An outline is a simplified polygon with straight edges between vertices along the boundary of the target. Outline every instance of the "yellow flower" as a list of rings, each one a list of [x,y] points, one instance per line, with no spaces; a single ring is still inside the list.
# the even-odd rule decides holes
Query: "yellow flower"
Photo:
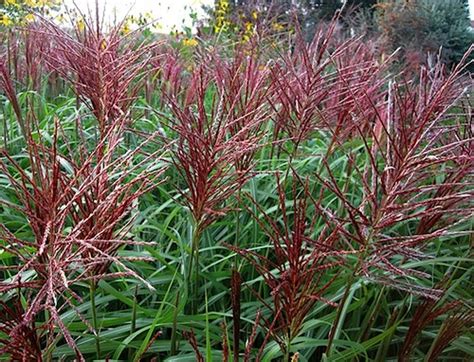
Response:
[[[244,43],[249,42],[253,35],[254,31],[254,24],[250,22],[246,22],[244,25],[244,33],[242,36],[242,40]]]
[[[29,14],[27,14],[24,19],[25,19],[26,22],[34,22],[35,20],[35,15],[31,13]]]
[[[129,34],[131,32],[131,28],[129,22],[125,22],[122,27],[121,29],[121,33],[125,35]]]
[[[214,32],[217,33],[218,33],[222,31],[226,31],[231,24],[229,21],[222,17],[221,18],[217,18],[214,27]]]
[[[11,18],[7,15],[6,14],[2,14],[1,16],[0,14],[0,26],[4,26],[7,27],[13,24],[13,22]]]
[[[61,14],[59,15],[54,19],[59,23],[63,23],[65,21],[65,17],[64,14]]]
[[[33,7],[37,6],[37,1],[35,0],[25,0],[25,5],[27,5],[29,7]]]
[[[252,18],[256,20],[258,18],[258,14],[257,11],[254,10],[252,13]]]
[[[41,7],[45,7],[45,6],[49,5],[50,0],[36,0],[37,4],[37,6]]]
[[[6,0],[6,5],[18,6],[19,5],[16,0]]]
[[[273,30],[278,31],[282,31],[286,28],[283,25],[277,22],[274,22],[272,25]]]
[[[196,39],[192,38],[184,38],[182,41],[183,45],[186,46],[190,47],[194,47],[198,45],[198,41]]]
[[[223,9],[227,9],[229,6],[229,2],[226,0],[221,0],[218,5],[219,7]]]
[[[85,29],[85,23],[84,19],[80,18],[79,18],[76,23],[76,26],[79,31],[79,32],[83,32]]]

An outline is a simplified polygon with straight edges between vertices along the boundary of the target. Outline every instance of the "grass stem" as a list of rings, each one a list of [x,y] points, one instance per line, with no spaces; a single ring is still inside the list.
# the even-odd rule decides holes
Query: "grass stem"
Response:
[[[96,289],[96,285],[94,281],[93,280],[90,284],[90,295],[91,309],[93,322],[93,326],[95,334],[95,339],[96,351],[97,359],[100,359],[101,354],[100,345],[100,338],[98,324],[97,318],[96,301],[95,295]]]

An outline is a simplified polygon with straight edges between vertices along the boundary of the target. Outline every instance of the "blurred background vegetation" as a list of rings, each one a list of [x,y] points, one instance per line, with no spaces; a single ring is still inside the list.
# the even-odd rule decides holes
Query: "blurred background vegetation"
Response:
[[[311,39],[320,24],[331,20],[340,10],[340,25],[353,35],[365,36],[378,39],[381,47],[390,52],[399,49],[399,53],[404,62],[415,69],[421,64],[426,63],[431,57],[440,55],[442,60],[449,65],[459,62],[466,51],[474,41],[474,32],[471,26],[468,0],[348,0],[342,8],[343,1],[337,0],[328,1],[320,0],[284,0],[280,1],[262,0],[255,1],[247,0],[217,0],[215,8],[211,13],[216,24],[237,23],[236,19],[243,15],[247,22],[255,22],[261,17],[284,24],[290,24],[296,21],[300,24],[306,39]],[[231,26],[229,31],[236,31]]]
[[[202,36],[207,33],[226,33],[230,36],[240,36],[244,41],[249,39],[256,30],[264,26],[281,31],[298,23],[301,27],[306,39],[311,39],[317,27],[339,14],[340,25],[353,35],[377,38],[381,47],[389,53],[398,49],[400,58],[406,64],[416,69],[418,65],[426,63],[431,57],[440,55],[442,60],[449,65],[459,62],[465,52],[474,41],[474,33],[470,22],[468,0],[347,0],[344,5],[342,0],[216,0],[213,7],[207,7],[208,19],[197,19],[196,14],[191,13],[198,35]],[[50,16],[60,23],[73,16],[80,22],[80,16],[74,8],[70,9],[71,13],[66,14],[62,0],[0,0],[0,27],[4,29],[18,24],[22,25],[34,21],[35,15]],[[132,28],[151,24],[151,32],[161,32],[160,22],[155,22],[151,13],[137,15],[129,15],[123,25],[124,32],[129,32]],[[186,36],[185,44],[192,45],[194,41],[188,42],[193,29],[184,29]],[[183,33],[182,28],[173,34]]]

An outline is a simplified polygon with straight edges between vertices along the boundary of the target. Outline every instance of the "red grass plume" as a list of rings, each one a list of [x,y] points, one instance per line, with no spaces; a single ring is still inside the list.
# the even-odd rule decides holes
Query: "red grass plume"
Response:
[[[354,133],[354,125],[359,123],[359,127],[368,128],[369,119],[374,117],[374,111],[367,104],[380,102],[386,93],[383,88],[384,80],[383,70],[386,70],[387,61],[379,61],[375,45],[358,38],[342,40],[336,36],[337,21],[332,21],[326,29],[320,28],[310,43],[306,42],[301,32],[297,32],[292,46],[294,49],[286,54],[280,54],[275,64],[271,66],[272,81],[270,102],[275,110],[275,139],[286,135],[297,147],[301,142],[309,138],[315,130],[330,130],[337,133],[339,138],[345,138]],[[354,117],[357,106],[371,112],[363,117]]]
[[[225,205],[233,194],[239,190],[249,177],[252,169],[251,157],[261,146],[261,125],[264,120],[263,98],[261,94],[250,89],[251,85],[259,84],[260,73],[253,65],[243,63],[234,69],[224,68],[223,73],[209,74],[203,66],[199,66],[193,71],[191,79],[187,82],[175,82],[178,87],[173,93],[165,93],[164,96],[173,114],[169,119],[170,126],[177,136],[172,146],[173,162],[185,181],[188,189],[181,191],[192,214],[197,227],[200,231],[230,209]],[[241,83],[230,77],[240,77]]]
[[[159,43],[144,44],[132,35],[126,37],[120,34],[121,23],[107,32],[102,28],[102,19],[91,20],[85,17],[83,30],[76,28],[73,36],[55,24],[43,21],[43,29],[50,38],[52,43],[51,48],[45,56],[47,64],[58,71],[63,77],[69,81],[77,95],[92,111],[97,120],[101,137],[107,133],[110,126],[115,123],[117,119],[130,120],[126,116],[131,105],[139,91],[148,72],[155,71],[151,65],[156,57],[160,56],[157,50]]]
[[[324,297],[325,292],[334,281],[334,277],[329,275],[329,270],[343,263],[342,253],[334,249],[340,238],[336,230],[331,232],[329,224],[316,236],[316,223],[320,216],[320,203],[310,197],[308,182],[303,182],[303,188],[299,190],[300,181],[297,176],[293,182],[292,193],[292,210],[287,210],[287,202],[288,198],[278,178],[279,214],[281,222],[273,216],[265,213],[257,201],[253,201],[263,218],[258,215],[253,216],[270,240],[271,250],[270,256],[266,257],[249,250],[245,250],[232,246],[227,246],[251,262],[264,279],[270,289],[270,293],[273,303],[265,306],[272,310],[273,322],[266,324],[269,332],[287,353],[292,340],[298,335],[306,317],[316,303],[321,302],[333,305]]]
[[[469,306],[463,306],[461,301],[442,302],[426,298],[416,309],[414,313],[399,354],[399,361],[403,362],[412,360],[414,350],[418,343],[421,333],[441,316],[448,315],[440,327],[438,333],[433,342],[426,355],[427,360],[437,360],[444,349],[466,329],[472,328],[474,320],[474,313]],[[443,288],[442,297],[446,297],[446,289]]]
[[[438,291],[407,281],[427,277],[425,273],[402,266],[407,260],[424,258],[423,249],[428,243],[443,237],[458,237],[467,233],[462,231],[455,231],[456,227],[463,224],[472,214],[472,187],[473,153],[472,120],[469,116],[470,109],[463,110],[459,100],[468,88],[462,73],[464,65],[460,65],[449,74],[441,64],[430,70],[421,69],[419,82],[391,82],[385,104],[372,105],[377,117],[366,132],[359,124],[356,129],[363,146],[363,154],[369,164],[362,167],[358,164],[359,156],[352,152],[344,151],[348,164],[346,174],[342,180],[337,178],[328,154],[323,160],[323,172],[315,175],[322,185],[340,200],[341,208],[333,211],[343,226],[340,230],[351,230],[346,236],[350,242],[350,249],[360,255],[353,275],[361,274],[373,280],[428,297],[437,297]],[[360,180],[359,195],[355,203],[347,194],[347,188],[340,185],[352,185],[355,179]],[[365,114],[364,104],[356,100],[356,112],[361,116]],[[336,133],[332,144],[345,148]],[[455,117],[450,113],[458,107]]]
[[[137,278],[151,288],[149,284],[126,265],[126,259],[117,257],[116,252],[122,245],[133,245],[141,243],[128,239],[127,235],[132,219],[130,212],[134,208],[139,197],[153,187],[157,178],[161,175],[163,169],[151,167],[157,158],[157,153],[136,162],[134,159],[138,151],[123,154],[119,152],[120,139],[109,138],[107,150],[98,161],[94,154],[104,149],[100,143],[88,156],[84,153],[87,148],[84,144],[75,152],[67,147],[67,138],[63,138],[61,126],[57,121],[51,143],[38,135],[27,140],[25,160],[19,162],[5,151],[1,153],[0,168],[9,182],[18,203],[12,203],[2,200],[1,203],[25,219],[33,234],[34,239],[24,239],[15,235],[15,230],[10,230],[6,225],[0,224],[0,236],[5,242],[0,247],[15,258],[15,264],[6,267],[14,276],[0,283],[0,291],[5,292],[17,289],[32,296],[21,323],[17,326],[13,334],[34,322],[37,315],[42,311],[49,311],[50,318],[49,323],[58,327],[69,345],[80,355],[71,336],[59,316],[59,311],[66,305],[76,310],[71,301],[81,299],[70,287],[80,281],[96,283],[99,279],[127,275]],[[110,263],[123,270],[115,273],[109,272]]]

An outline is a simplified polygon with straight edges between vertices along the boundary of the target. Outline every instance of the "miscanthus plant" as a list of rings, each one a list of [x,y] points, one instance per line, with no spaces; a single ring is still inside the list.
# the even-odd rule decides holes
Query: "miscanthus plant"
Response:
[[[136,32],[125,36],[119,27],[105,30],[99,19],[85,20],[83,26],[67,30],[40,19],[2,46],[0,65],[0,172],[0,360],[27,361],[80,360],[258,361],[467,360],[474,356],[471,258],[473,179],[472,79],[466,71],[468,54],[459,65],[448,69],[439,62],[421,70],[412,78],[393,69],[391,54],[381,53],[375,40],[345,37],[335,21],[318,30],[310,43],[297,32],[263,39],[260,33],[244,44],[221,43],[218,35],[184,43],[172,39],[160,41]]]

